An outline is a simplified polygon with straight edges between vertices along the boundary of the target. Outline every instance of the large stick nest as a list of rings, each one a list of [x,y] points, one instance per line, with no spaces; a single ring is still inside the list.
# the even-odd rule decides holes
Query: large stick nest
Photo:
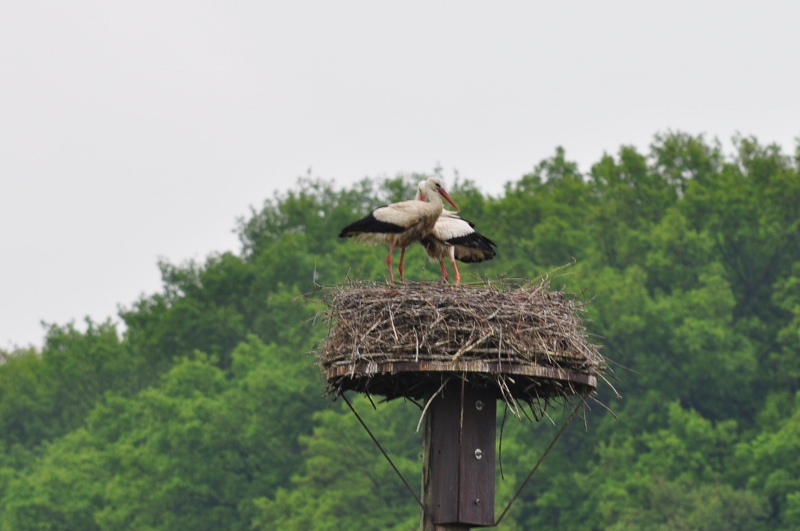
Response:
[[[586,395],[595,390],[598,377],[607,369],[598,345],[590,343],[581,319],[585,303],[569,297],[564,292],[551,290],[547,279],[533,285],[502,281],[458,286],[438,283],[415,283],[394,287],[373,283],[353,282],[331,289],[327,296],[329,332],[316,353],[321,367],[328,381],[328,393],[339,394],[349,389],[394,398],[398,397],[419,398],[429,396],[441,388],[448,377],[466,378],[472,385],[495,388],[506,400],[539,401],[561,396]]]

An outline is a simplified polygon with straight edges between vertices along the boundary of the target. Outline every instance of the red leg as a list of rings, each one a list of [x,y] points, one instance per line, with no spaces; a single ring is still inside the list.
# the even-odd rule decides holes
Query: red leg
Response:
[[[456,279],[456,285],[460,285],[460,275],[456,262],[454,255],[454,247],[450,247],[449,252],[450,258],[454,268]]]
[[[406,247],[402,247],[401,252],[401,254],[399,266],[399,271],[402,283],[405,283],[404,274],[404,256],[406,249]]]
[[[393,271],[392,266],[392,254],[395,247],[395,243],[393,242],[391,243],[390,244],[390,249],[386,260],[390,275],[391,286],[392,285],[394,285]]]
[[[439,261],[442,272],[442,278],[444,282],[447,282],[448,278],[448,274],[444,265],[443,259],[440,259]]]

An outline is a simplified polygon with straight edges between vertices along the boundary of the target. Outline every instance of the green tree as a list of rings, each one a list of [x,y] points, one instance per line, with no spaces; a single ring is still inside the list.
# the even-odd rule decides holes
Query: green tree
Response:
[[[772,520],[776,529],[796,529],[800,523],[800,514],[797,506],[800,493],[800,393],[798,393],[788,414],[780,410],[785,408],[786,397],[773,395],[767,405],[772,422],[768,422],[768,416],[761,417],[767,428],[749,441],[743,441],[735,449],[740,464],[738,470],[750,489],[764,494],[770,501]]]
[[[448,182],[448,190],[477,228],[500,245],[496,258],[461,272],[478,276],[550,277],[553,285],[589,302],[586,325],[611,362],[613,389],[602,383],[596,398],[615,412],[616,418],[590,400],[585,429],[578,420],[562,437],[504,521],[507,529],[797,529],[800,525],[800,465],[797,459],[800,323],[800,145],[792,158],[751,138],[736,138],[729,156],[717,142],[679,132],[657,134],[647,153],[625,145],[583,173],[561,148],[495,197],[485,196],[469,181]],[[380,280],[386,277],[385,250],[338,240],[339,229],[381,204],[412,197],[420,174],[377,180],[365,179],[346,189],[306,175],[288,192],[276,194],[238,223],[242,251],[216,254],[199,263],[161,264],[163,288],[120,311],[126,329],[120,337],[112,323],[88,321],[85,333],[71,324],[48,326],[43,349],[0,352],[0,529],[412,529],[418,527],[419,509],[348,411],[323,399],[324,382],[308,353],[327,331],[318,301],[323,288],[350,279]],[[376,412],[361,398],[355,403],[415,487],[419,480],[418,409],[403,403],[380,404]],[[509,418],[503,430],[503,477],[498,479],[498,506],[508,499],[557,429],[549,419],[533,424]],[[408,278],[438,282],[439,272],[415,245],[407,254]]]
[[[315,530],[335,530],[344,527],[367,530],[404,530],[418,528],[420,519],[420,508],[350,411],[340,405],[314,415],[315,427],[311,435],[301,437],[305,466],[292,479],[291,488],[280,488],[274,497],[259,498],[256,502],[261,512],[257,520],[256,529]],[[372,410],[368,399],[359,397],[352,402],[406,479],[415,487],[421,483],[420,436],[413,431],[420,410],[395,401]]]

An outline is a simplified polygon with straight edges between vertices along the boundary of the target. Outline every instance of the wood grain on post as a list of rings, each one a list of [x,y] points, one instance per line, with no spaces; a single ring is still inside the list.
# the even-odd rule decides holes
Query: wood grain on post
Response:
[[[422,513],[422,531],[463,531],[475,527],[491,526],[494,522],[496,411],[494,392],[486,389],[464,389],[462,402],[462,388],[455,381],[433,400],[426,415],[423,437],[423,472],[422,502],[431,518]]]

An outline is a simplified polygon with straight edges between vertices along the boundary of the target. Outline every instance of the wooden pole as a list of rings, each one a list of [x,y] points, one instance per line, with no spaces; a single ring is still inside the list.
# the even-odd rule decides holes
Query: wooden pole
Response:
[[[426,414],[422,443],[423,450],[422,502],[426,509],[422,515],[421,531],[467,531],[473,527],[493,526],[494,522],[495,473],[496,397],[492,391],[485,389],[470,389],[457,381],[450,384],[432,401]]]

